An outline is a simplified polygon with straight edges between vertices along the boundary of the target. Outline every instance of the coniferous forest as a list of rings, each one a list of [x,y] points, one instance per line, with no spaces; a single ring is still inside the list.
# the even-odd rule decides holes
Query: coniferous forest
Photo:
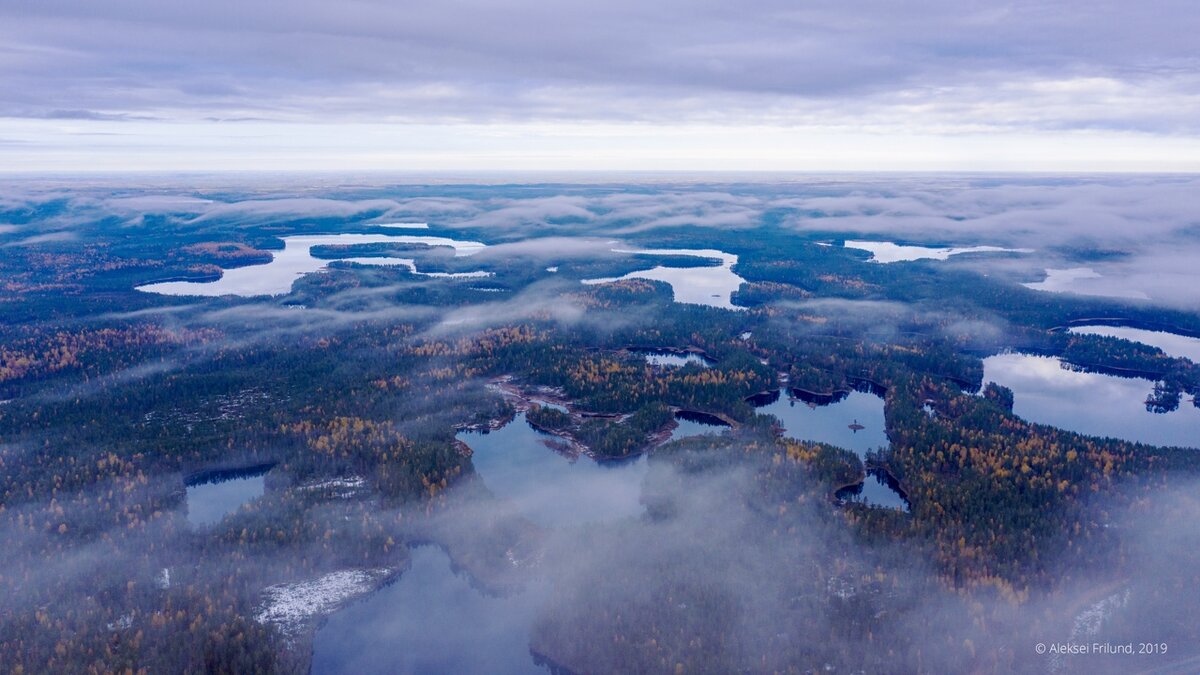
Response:
[[[112,187],[70,192],[44,185],[1,203],[0,286],[0,664],[13,673],[446,672],[463,668],[453,622],[426,621],[470,593],[483,608],[467,613],[487,626],[517,624],[517,667],[497,659],[494,672],[619,673],[785,673],[1118,672],[1192,667],[1200,657],[1197,504],[1200,426],[1160,443],[1162,425],[1199,418],[1200,364],[1144,342],[1075,330],[1092,324],[1200,337],[1200,313],[1187,305],[1037,290],[1045,267],[1036,253],[1003,251],[882,263],[843,242],[880,236],[798,203],[811,196],[802,185],[750,183],[709,185],[386,185],[333,190],[322,197],[348,206],[340,216],[315,216],[235,188],[170,189],[206,200],[203,207],[147,206],[132,213]],[[1113,391],[1144,422],[1111,433],[1022,406],[1062,378],[1081,383],[1062,399],[1085,403]],[[437,639],[385,634],[397,652],[421,649],[425,662],[391,662],[389,649],[355,651],[339,636],[352,612],[366,633],[394,614],[438,632]],[[423,602],[373,604],[425,572],[431,546],[450,560],[442,575],[464,589]],[[286,275],[280,292],[248,291],[298,238],[317,235],[312,269]],[[689,223],[688,214],[720,207],[713,194],[764,205],[747,228]],[[1035,644],[1127,642],[1140,652],[1120,660],[1093,653],[1053,662]],[[667,199],[689,205],[677,223],[647,224],[640,206]],[[994,379],[1009,361],[1042,378],[1036,386]],[[570,199],[588,215],[532,212],[556,199]],[[926,237],[913,246],[989,243],[974,230],[966,242]],[[901,501],[889,507],[869,500],[872,485]],[[871,432],[881,440],[872,447],[853,447]],[[695,292],[709,278],[735,281]],[[1080,247],[1078,265],[1099,255]]]

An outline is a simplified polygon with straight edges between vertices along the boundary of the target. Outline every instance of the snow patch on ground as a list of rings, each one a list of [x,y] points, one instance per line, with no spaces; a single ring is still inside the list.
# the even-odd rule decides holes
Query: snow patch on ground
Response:
[[[312,619],[332,612],[350,601],[375,590],[382,581],[392,574],[393,570],[389,568],[339,570],[309,581],[271,586],[263,591],[263,602],[255,618],[261,623],[278,625],[285,634],[296,632],[303,624]]]
[[[1115,613],[1127,605],[1130,598],[1130,589],[1126,588],[1086,607],[1075,616],[1069,641],[1073,643],[1084,642],[1089,642],[1097,637],[1105,622]],[[1065,666],[1062,654],[1057,653],[1050,656],[1048,666],[1049,672],[1054,673],[1062,672]]]
[[[1071,639],[1082,638],[1090,638],[1095,637],[1106,620],[1117,610],[1122,608],[1128,603],[1130,592],[1128,588],[1103,599],[1084,609],[1075,618]]]
[[[843,600],[849,599],[857,595],[855,587],[848,578],[839,576],[832,576],[827,581],[827,590],[830,595],[835,596]]]
[[[106,627],[110,631],[120,631],[128,629],[132,626],[133,621],[133,617],[132,613],[128,613],[119,617],[116,621],[108,623]]]
[[[347,498],[355,496],[357,493],[366,487],[366,482],[365,478],[358,476],[352,476],[345,478],[336,478],[301,486],[300,489],[306,491],[327,491],[331,492],[333,497],[340,498]]]

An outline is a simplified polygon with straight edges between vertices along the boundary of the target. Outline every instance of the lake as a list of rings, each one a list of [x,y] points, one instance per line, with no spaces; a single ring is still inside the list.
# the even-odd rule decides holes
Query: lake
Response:
[[[868,261],[883,264],[926,259],[945,260],[952,256],[970,253],[993,253],[1004,252],[1031,253],[1032,249],[1014,249],[992,246],[954,247],[931,247],[912,245],[903,245],[885,241],[846,240],[843,247],[867,251],[873,254]]]
[[[1185,395],[1178,410],[1160,414],[1147,411],[1144,402],[1154,386],[1149,380],[1067,370],[1058,358],[1010,353],[984,358],[984,381],[997,383],[1012,389],[1014,396],[1014,413],[1025,419],[1088,435],[1101,436],[1165,446],[1200,447],[1200,412]]]
[[[687,304],[696,304],[735,310],[743,309],[732,304],[731,295],[746,281],[731,270],[738,260],[736,255],[713,249],[649,249],[633,251],[618,250],[617,252],[653,256],[690,256],[720,260],[721,265],[685,268],[658,266],[649,269],[632,272],[620,277],[583,280],[584,284],[598,284],[630,279],[645,279],[665,282],[671,286],[675,302]]]
[[[902,497],[897,484],[887,474],[880,471],[868,471],[865,480],[861,483],[838,490],[835,496],[840,499],[869,506],[895,509],[907,512],[910,507],[908,502]]]
[[[639,457],[621,461],[599,463],[584,454],[573,459],[551,448],[562,441],[555,436],[534,430],[521,413],[503,427],[486,433],[473,431],[459,433],[457,437],[473,450],[472,463],[478,476],[494,495],[516,504],[521,513],[539,525],[554,527],[641,515],[644,509],[640,502],[641,485],[647,469],[646,458]]]
[[[1195,363],[1200,363],[1200,338],[1186,336],[1168,332],[1142,329],[1130,327],[1097,325],[1086,325],[1070,327],[1067,332],[1077,334],[1087,334],[1122,338],[1159,348],[1169,356],[1188,359]]]
[[[728,425],[706,415],[698,415],[684,411],[680,411],[675,414],[676,427],[672,430],[668,440],[672,441],[690,437],[719,434],[730,428]]]
[[[1041,281],[1022,284],[1028,288],[1040,291],[1136,299],[1149,299],[1148,295],[1141,291],[1128,288],[1126,282],[1118,279],[1109,279],[1089,267],[1076,267],[1059,269],[1051,268],[1045,270],[1046,277]]]
[[[461,241],[437,236],[357,234],[332,234],[328,235],[301,235],[284,237],[284,250],[272,252],[272,259],[269,263],[222,270],[221,278],[211,281],[171,281],[149,284],[137,287],[139,291],[176,296],[199,296],[216,297],[230,295],[247,297],[282,295],[289,293],[295,280],[301,276],[323,270],[332,260],[313,257],[311,250],[317,246],[341,246],[385,243],[404,244],[420,244],[453,248],[456,256],[468,256],[481,250],[487,246],[481,242]],[[414,259],[389,257],[361,257],[347,256],[336,260],[364,265],[405,267],[415,274],[423,274],[417,271]],[[486,276],[485,271],[458,274],[432,273],[424,276],[462,276],[469,277]]]
[[[885,448],[889,445],[884,417],[884,400],[869,392],[852,391],[831,403],[818,405],[775,393],[770,402],[756,408],[757,413],[773,415],[780,420],[785,435],[796,439],[821,442],[851,450],[861,458],[865,457],[867,451]],[[850,427],[857,424],[863,428],[857,429]]]
[[[235,470],[208,473],[195,480],[188,481],[186,489],[187,518],[192,525],[201,527],[216,524],[245,504],[265,494],[265,476],[271,466],[261,466],[241,471]]]
[[[464,573],[455,571],[447,554],[435,546],[420,546],[411,551],[411,565],[398,580],[370,596],[331,615],[316,634],[313,646],[312,674],[435,673],[495,673],[499,674],[546,673],[535,664],[529,650],[531,627],[546,590],[533,582],[525,590],[504,595],[491,595],[478,590]]]
[[[675,352],[663,350],[649,350],[631,349],[630,352],[643,356],[649,364],[661,367],[681,367],[691,363],[710,368],[712,362],[700,354],[689,352]]]
[[[414,548],[411,565],[395,582],[363,600],[331,615],[315,636],[312,673],[544,673],[529,652],[530,631],[537,611],[546,597],[547,584],[531,574],[522,590],[502,595],[485,594],[463,573],[455,571],[447,554],[433,545]],[[522,412],[500,429],[488,432],[460,432],[457,437],[473,449],[472,462],[478,476],[497,498],[512,501],[527,518],[546,527],[569,527],[597,521],[640,516],[644,509],[640,503],[641,485],[647,469],[645,457],[601,464],[583,455],[572,460],[551,448],[559,439],[531,428]]]
[[[799,440],[821,442],[851,450],[864,460],[868,451],[888,448],[883,399],[872,393],[855,390],[835,397],[832,402],[817,404],[782,395],[778,392],[757,399],[756,413],[774,415],[780,422],[785,436]],[[837,497],[874,506],[908,510],[908,504],[889,480],[878,472],[868,472],[864,483],[837,491]]]

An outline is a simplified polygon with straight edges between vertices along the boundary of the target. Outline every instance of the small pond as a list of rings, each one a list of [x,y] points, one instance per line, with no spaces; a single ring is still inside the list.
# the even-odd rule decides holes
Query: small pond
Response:
[[[691,363],[704,367],[710,367],[712,362],[700,354],[692,352],[680,352],[664,350],[653,350],[631,349],[630,352],[643,356],[649,364],[662,367],[681,367]]]
[[[841,489],[835,494],[837,498],[870,506],[895,509],[907,512],[910,508],[908,503],[902,495],[899,485],[886,472],[876,471],[869,471],[863,483]]]
[[[709,415],[692,413],[687,411],[680,411],[675,414],[676,427],[672,431],[668,440],[676,440],[698,436],[719,434],[729,429],[729,425]]]
[[[187,516],[190,523],[195,526],[208,526],[218,523],[226,516],[238,510],[243,505],[265,494],[265,476],[272,466],[270,464],[240,469],[202,472],[186,481]]]

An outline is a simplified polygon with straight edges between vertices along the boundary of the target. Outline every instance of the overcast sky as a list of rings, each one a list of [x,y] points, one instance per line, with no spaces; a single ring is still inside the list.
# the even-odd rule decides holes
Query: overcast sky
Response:
[[[156,0],[0,0],[0,159],[5,170],[80,169],[480,169],[753,169],[1200,170],[1200,6],[1193,0],[1128,0],[980,2],[976,0],[751,0],[461,1],[210,0],[185,3]]]

